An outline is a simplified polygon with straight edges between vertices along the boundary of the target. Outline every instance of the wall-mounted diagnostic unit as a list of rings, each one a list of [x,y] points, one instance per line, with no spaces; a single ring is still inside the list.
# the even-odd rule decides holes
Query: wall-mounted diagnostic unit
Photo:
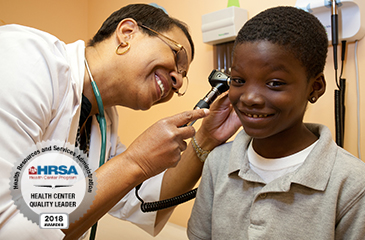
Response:
[[[360,132],[359,95],[359,78],[357,62],[357,44],[365,35],[365,0],[297,0],[296,7],[304,10],[312,14],[318,18],[326,30],[329,42],[333,49],[333,59],[335,74],[335,80],[337,87],[335,90],[335,116],[336,138],[336,143],[343,148],[344,141],[345,104],[346,79],[342,76],[345,60],[346,44],[348,43],[355,42],[355,54],[357,95],[358,103],[357,109],[358,115],[358,130]],[[339,67],[337,55],[339,45],[341,45],[341,69],[339,77],[337,73]],[[358,134],[358,150],[359,158],[361,158],[360,147],[360,133]]]
[[[349,43],[350,42],[354,42],[363,38],[365,34],[365,0],[337,0],[336,3],[338,11],[338,36],[340,41],[345,40]],[[314,15],[319,19],[326,29],[328,34],[328,38],[330,43],[332,42],[331,29],[331,9],[332,1],[328,0],[297,0],[296,7],[305,10]]]
[[[211,45],[223,43],[233,41],[237,35],[238,32],[241,28],[248,18],[247,10],[235,6],[231,6],[221,10],[206,14],[202,16],[202,26],[203,42]]]
[[[224,9],[209,13],[202,16],[202,27],[201,25],[202,32],[203,42],[207,44],[213,45],[214,53],[214,69],[218,69],[219,71],[224,72],[229,74],[231,68],[233,44],[236,37],[239,31],[248,19],[248,15],[247,10],[240,8],[238,1],[228,1],[228,7]],[[231,4],[234,2],[236,4]]]

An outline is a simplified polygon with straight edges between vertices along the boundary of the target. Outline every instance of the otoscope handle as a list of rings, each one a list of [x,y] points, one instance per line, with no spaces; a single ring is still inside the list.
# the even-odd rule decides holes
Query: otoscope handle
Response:
[[[210,108],[210,104],[220,95],[220,93],[216,87],[212,87],[212,88],[203,99],[202,99],[195,105],[194,109],[198,109],[205,108],[209,109]]]
[[[200,109],[205,108],[209,109],[210,107],[210,105],[202,99],[196,104],[197,105],[193,108],[196,109]]]
[[[194,110],[199,109],[205,108],[208,109],[210,108],[210,103],[205,100],[206,99],[202,99],[195,105]],[[197,121],[195,120],[191,122],[182,126],[182,127],[191,126]]]

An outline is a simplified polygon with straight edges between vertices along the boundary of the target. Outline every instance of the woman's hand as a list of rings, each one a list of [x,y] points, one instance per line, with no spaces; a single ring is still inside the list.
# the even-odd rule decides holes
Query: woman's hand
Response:
[[[213,103],[210,108],[210,112],[209,116],[204,119],[200,128],[197,133],[196,139],[200,146],[201,147],[206,150],[211,150],[215,147],[225,142],[241,127],[241,123],[238,117],[234,111],[232,106],[228,98],[228,91],[219,96]]]
[[[169,117],[163,119],[157,122],[146,130],[136,139],[132,143],[126,151],[124,155],[131,161],[134,161],[142,170],[147,178],[151,177],[171,167],[175,167],[180,160],[182,152],[187,148],[187,144],[184,140],[193,137],[195,134],[195,130],[192,126],[180,127],[194,120],[205,117],[209,114],[209,110],[205,109],[201,109],[199,110],[194,110],[188,111]]]

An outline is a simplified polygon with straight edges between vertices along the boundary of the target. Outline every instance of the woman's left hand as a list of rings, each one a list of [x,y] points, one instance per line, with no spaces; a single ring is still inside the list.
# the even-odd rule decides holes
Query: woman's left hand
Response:
[[[210,115],[203,119],[202,125],[196,134],[196,138],[200,146],[201,147],[206,150],[211,150],[215,147],[225,142],[232,136],[236,133],[237,130],[241,127],[241,123],[232,106],[229,100],[227,91],[219,96],[212,104],[210,108]]]

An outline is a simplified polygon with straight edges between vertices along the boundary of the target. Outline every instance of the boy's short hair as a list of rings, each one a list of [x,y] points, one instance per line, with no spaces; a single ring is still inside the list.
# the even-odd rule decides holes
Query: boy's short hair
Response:
[[[326,61],[328,48],[328,38],[324,27],[316,17],[306,11],[293,7],[276,7],[265,10],[246,22],[239,32],[234,44],[234,50],[237,45],[247,42],[252,42],[264,40],[280,45],[293,54],[300,61],[306,70],[308,79],[315,76],[320,73],[323,72]]]

